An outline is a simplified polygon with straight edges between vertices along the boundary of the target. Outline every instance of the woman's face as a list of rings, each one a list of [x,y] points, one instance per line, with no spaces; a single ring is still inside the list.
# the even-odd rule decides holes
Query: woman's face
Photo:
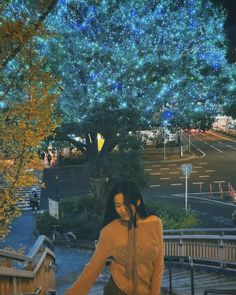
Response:
[[[127,221],[130,219],[129,212],[124,200],[124,197],[122,193],[119,193],[114,196],[114,203],[116,211],[121,218]],[[134,215],[136,211],[136,209],[134,205],[131,205],[131,209],[133,212]],[[137,202],[137,205],[139,205],[139,202]]]
[[[119,193],[114,196],[114,203],[116,211],[121,218],[127,221],[129,220],[129,214],[128,209],[124,201],[124,197],[122,193]]]

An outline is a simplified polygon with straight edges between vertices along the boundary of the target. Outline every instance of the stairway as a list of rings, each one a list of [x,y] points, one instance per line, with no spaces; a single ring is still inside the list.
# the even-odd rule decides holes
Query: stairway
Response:
[[[228,289],[235,290],[235,295],[236,295],[236,275],[231,273],[225,273],[212,269],[213,270],[203,269],[195,269],[194,272],[194,295],[202,295],[206,289]],[[180,267],[176,266],[172,268],[172,295],[191,295],[191,286],[190,269],[186,267]],[[103,288],[105,283],[108,279],[109,275],[105,273],[99,277],[94,285],[91,289],[88,295],[103,295]],[[161,295],[169,294],[169,271],[167,267],[166,267],[164,272],[162,284],[162,291]],[[64,295],[65,291],[72,283],[67,282],[67,284],[57,290],[57,295]],[[72,279],[74,280],[76,276]]]
[[[19,197],[20,195],[20,199],[17,203],[17,206],[23,210],[29,210],[31,209],[30,204],[30,200],[31,194],[33,187],[37,189],[36,190],[39,196],[41,196],[41,185],[36,185],[32,187],[25,187],[16,191],[15,196],[15,197]]]
[[[41,194],[42,188],[40,184],[37,185],[24,187],[16,191],[15,196],[16,197],[20,197],[20,199],[17,203],[17,206],[23,210],[29,210],[31,209],[30,204],[30,199],[33,187],[35,188],[40,198]],[[39,181],[39,183],[42,179],[42,175],[43,175],[42,171],[34,171],[33,173],[38,177]]]

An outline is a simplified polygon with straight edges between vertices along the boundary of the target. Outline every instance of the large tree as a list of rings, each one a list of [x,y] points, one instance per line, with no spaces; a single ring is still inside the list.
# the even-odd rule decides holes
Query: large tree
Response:
[[[7,1],[3,1],[0,7],[1,11],[0,34],[0,54],[1,58],[0,77],[0,100],[1,104],[0,117],[0,226],[0,239],[4,237],[10,229],[12,220],[21,213],[16,203],[23,197],[19,193],[24,186],[31,186],[39,182],[37,176],[33,171],[43,169],[42,164],[38,156],[37,151],[41,141],[51,134],[57,123],[56,119],[53,114],[55,102],[58,95],[58,80],[54,78],[46,68],[46,61],[38,53],[35,47],[36,38],[45,37],[45,31],[39,25],[42,20],[40,16],[36,25],[35,23],[37,19],[37,10],[34,14],[28,7],[19,2],[15,3]],[[38,1],[42,4],[43,1]],[[44,11],[45,7],[41,9]]]
[[[135,131],[146,125],[150,125],[153,117],[161,119],[161,116],[153,116],[161,109],[167,107],[180,114],[186,120],[200,111],[215,112],[219,104],[232,98],[232,93],[235,89],[235,66],[228,63],[226,58],[227,42],[224,32],[225,12],[210,1],[196,0],[145,0],[81,1],[63,0],[57,7],[56,12],[47,23],[48,27],[61,35],[50,41],[41,45],[42,51],[50,57],[51,67],[54,72],[61,76],[63,91],[59,102],[63,115],[63,123],[60,132],[61,139],[66,139],[78,147],[89,157],[91,166],[91,175],[97,178],[106,175],[105,159],[120,141],[120,133],[129,141],[128,131]],[[105,140],[104,146],[99,154],[97,150],[97,133],[101,133]],[[73,140],[76,136],[80,136],[84,141]]]

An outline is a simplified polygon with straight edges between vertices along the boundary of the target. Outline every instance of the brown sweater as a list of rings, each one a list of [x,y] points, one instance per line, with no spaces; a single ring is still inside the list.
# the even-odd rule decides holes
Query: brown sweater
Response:
[[[112,262],[110,268],[110,272],[117,287],[128,295],[132,295],[132,280],[128,279],[126,274],[128,255],[127,242],[128,244],[128,228],[117,219],[105,226],[101,232],[96,250],[88,265],[84,269],[80,276],[75,282],[70,289],[67,290],[66,295],[87,295],[89,290],[92,286],[97,277],[103,270],[106,260],[110,257],[112,257]],[[135,295],[159,295],[162,280],[162,276],[164,265],[163,247],[162,224],[159,218],[152,216],[151,221],[139,222],[137,228],[135,229],[136,243],[136,257],[137,279]]]

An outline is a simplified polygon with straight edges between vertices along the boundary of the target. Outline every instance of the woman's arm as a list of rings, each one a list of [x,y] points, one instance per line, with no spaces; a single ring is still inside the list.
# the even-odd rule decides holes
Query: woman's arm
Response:
[[[109,256],[111,256],[112,245],[111,241],[108,236],[109,235],[107,229],[103,229],[100,235],[98,243],[94,254],[87,266],[86,266],[81,274],[70,288],[66,291],[65,295],[87,295],[88,292],[90,288],[91,288],[97,277],[102,271],[104,267],[106,261]]]
[[[164,253],[163,234],[162,223],[160,219],[158,219],[158,228],[157,226],[158,235],[160,242],[160,246],[158,254],[155,261],[154,262],[154,267],[152,276],[151,291],[150,295],[160,295],[160,291],[162,282],[162,278],[164,267]]]

